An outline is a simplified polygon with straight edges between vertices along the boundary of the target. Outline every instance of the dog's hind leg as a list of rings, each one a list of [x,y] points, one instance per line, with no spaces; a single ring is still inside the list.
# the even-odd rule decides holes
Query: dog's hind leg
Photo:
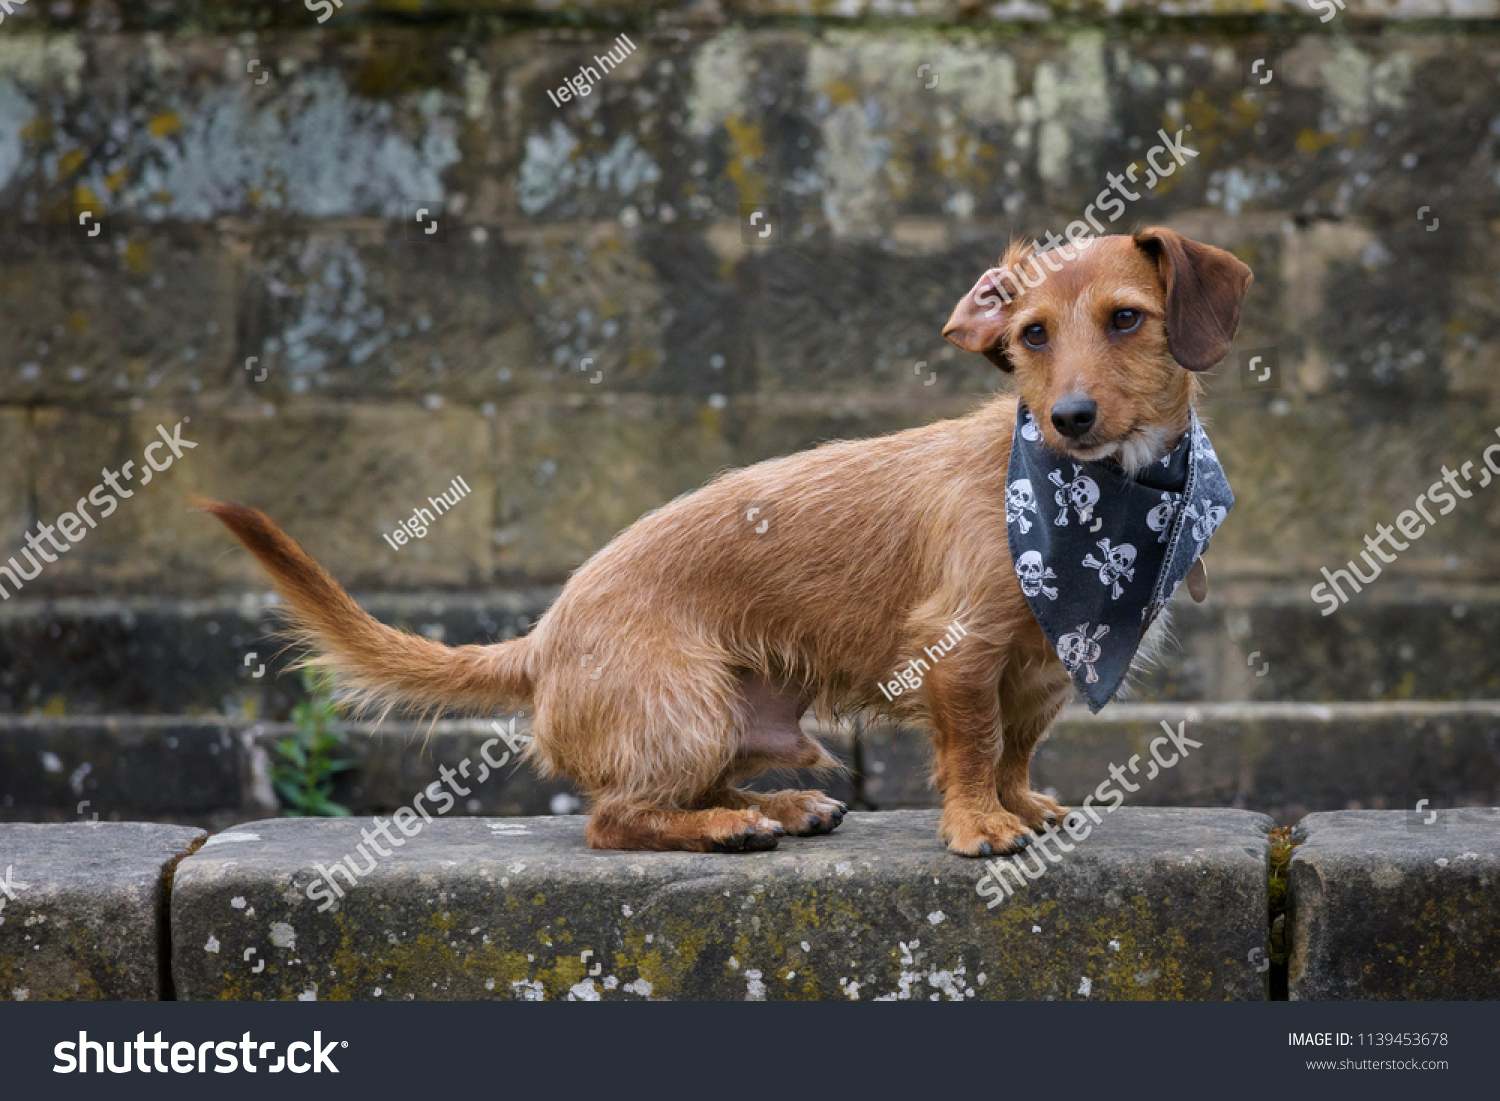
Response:
[[[610,737],[567,738],[550,733],[545,753],[591,793],[592,815],[584,836],[591,847],[606,849],[723,852],[760,851],[773,848],[784,834],[827,832],[843,818],[844,807],[818,792],[783,792],[772,795],[740,791],[733,785],[771,768],[838,768],[838,763],[797,725],[808,703],[795,689],[748,672],[734,673],[710,660],[658,661],[647,674],[624,684],[612,666],[582,691],[558,698],[548,693],[538,706],[552,705],[549,730],[610,731]]]
[[[751,791],[732,786],[769,770],[807,770],[824,773],[841,767],[835,758],[800,728],[800,720],[808,705],[807,694],[791,684],[746,671],[739,676],[740,720],[736,755],[723,785],[703,795],[704,806],[755,809],[775,820],[794,836],[811,836],[830,832],[842,822],[848,807],[818,790]]]
[[[718,852],[725,853],[762,851],[776,848],[778,838],[788,832],[777,822],[756,810],[717,807],[699,810],[685,810],[641,805],[606,799],[596,802],[585,830],[585,839],[592,848],[626,850]]]
[[[780,764],[785,755],[773,746],[747,747],[741,738],[746,700],[736,677],[712,655],[679,646],[674,659],[659,654],[650,668],[621,680],[624,661],[605,667],[601,677],[542,700],[553,705],[549,729],[573,733],[572,739],[554,732],[546,749],[558,758],[557,765],[591,793],[592,814],[584,835],[590,847],[605,849],[719,852],[751,852],[772,849],[788,830],[772,816],[731,795],[731,784],[747,766],[746,752],[769,751],[773,759],[761,764]]]

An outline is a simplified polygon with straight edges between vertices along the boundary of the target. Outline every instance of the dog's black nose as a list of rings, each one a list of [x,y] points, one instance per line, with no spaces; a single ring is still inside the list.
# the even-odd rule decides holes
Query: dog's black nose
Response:
[[[1057,431],[1066,437],[1077,438],[1086,434],[1094,426],[1097,415],[1097,403],[1086,394],[1075,392],[1065,396],[1057,401],[1052,408],[1051,421]]]

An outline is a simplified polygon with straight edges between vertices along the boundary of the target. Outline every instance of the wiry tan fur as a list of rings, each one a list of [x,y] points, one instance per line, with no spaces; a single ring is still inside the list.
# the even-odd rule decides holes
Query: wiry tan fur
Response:
[[[362,611],[300,547],[253,508],[204,502],[266,566],[304,633],[347,685],[402,704],[492,709],[534,705],[532,759],[543,771],[571,777],[592,799],[588,843],[605,848],[734,850],[771,848],[782,833],[827,833],[843,818],[844,806],[817,792],[748,793],[736,785],[769,768],[827,768],[836,764],[797,724],[802,712],[895,711],[930,722],[936,745],[936,782],[945,795],[941,832],[952,851],[973,855],[1016,850],[1064,810],[1028,785],[1031,753],[1072,693],[1071,680],[1026,605],[1009,556],[1004,501],[1016,397],[1001,396],[965,417],[877,439],[835,443],[730,473],[644,517],[580,567],[529,636],[495,645],[450,647],[382,625]],[[1056,397],[1083,386],[1099,400],[1100,445],[1144,437],[1157,458],[1185,432],[1195,382],[1174,361],[1166,333],[1168,265],[1221,263],[1222,253],[1159,231],[1102,240],[994,317],[973,316],[972,294],[960,303],[944,335],[1015,370],[1020,390],[1054,447],[1073,447],[1047,426],[1045,412]],[[888,705],[876,686],[944,635],[956,619],[968,632],[926,675],[921,691]],[[1040,318],[1058,333],[1047,357],[1016,349],[1014,334]],[[1134,340],[1100,336],[1110,312],[1129,306],[1148,313]],[[1237,312],[1242,283],[1213,290]],[[772,524],[762,535],[745,515],[751,504]]]

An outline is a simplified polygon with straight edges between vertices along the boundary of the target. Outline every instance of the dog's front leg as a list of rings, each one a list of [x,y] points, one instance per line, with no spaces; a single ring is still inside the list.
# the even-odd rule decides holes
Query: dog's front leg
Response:
[[[1017,815],[1031,830],[1041,834],[1048,826],[1059,825],[1066,819],[1067,809],[1050,797],[1032,790],[1029,775],[1030,762],[1036,747],[1046,734],[1062,704],[1039,713],[1013,720],[1008,717],[1005,727],[1003,751],[994,768],[995,781],[1002,805]]]
[[[1007,855],[1023,848],[1033,839],[1022,820],[1001,804],[994,778],[1001,717],[998,688],[1000,665],[998,654],[974,645],[968,653],[952,655],[933,666],[924,687],[935,733],[937,757],[936,781],[944,800],[940,834],[952,852],[969,856]]]

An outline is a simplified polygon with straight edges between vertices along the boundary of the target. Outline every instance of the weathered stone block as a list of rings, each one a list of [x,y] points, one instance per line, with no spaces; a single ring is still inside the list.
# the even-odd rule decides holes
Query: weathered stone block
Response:
[[[1295,1000],[1492,1000],[1500,998],[1500,925],[1494,918],[1500,906],[1500,808],[1480,808],[1392,811],[1352,811],[1309,815],[1293,834],[1303,842],[1294,852],[1288,879],[1289,994]]]
[[[1352,558],[1367,578],[1373,570],[1359,555],[1366,552],[1382,574],[1358,592],[1347,580],[1342,589],[1351,602],[1367,602],[1374,591],[1389,590],[1394,576],[1455,582],[1490,581],[1500,563],[1493,532],[1500,519],[1500,494],[1490,490],[1497,477],[1485,464],[1485,450],[1500,446],[1500,395],[1483,393],[1423,402],[1389,395],[1291,394],[1280,397],[1237,393],[1233,365],[1226,363],[1204,408],[1215,446],[1236,493],[1236,506],[1215,537],[1206,560],[1210,570],[1272,579],[1309,578],[1290,591],[1321,617],[1328,605],[1309,596],[1314,584],[1324,580],[1320,571],[1345,569]],[[1367,549],[1364,538],[1380,539],[1380,525],[1393,530],[1404,510],[1412,512],[1408,527],[1419,535],[1405,540],[1399,531],[1384,549],[1387,561]],[[1454,475],[1455,488],[1441,487],[1447,498],[1415,500],[1445,478],[1445,469]],[[1500,449],[1490,455],[1500,469]]]
[[[0,359],[0,401],[47,401],[96,405],[146,395],[157,402],[221,391],[237,377],[230,369],[236,338],[239,263],[233,245],[202,226],[175,226],[168,230],[148,226],[110,227],[108,235],[90,241],[84,227],[66,224],[52,228],[38,247],[26,248],[26,234],[11,230],[0,255],[0,325],[9,336]]]
[[[560,313],[563,305],[527,280],[527,253],[495,230],[464,225],[441,205],[441,193],[412,199],[410,207],[431,210],[423,221],[442,230],[430,237],[412,231],[404,222],[375,220],[259,237],[249,258],[242,355],[258,357],[258,370],[243,381],[258,399],[295,400],[298,396],[355,401],[382,398],[435,403],[499,401],[540,380],[533,371],[532,345],[541,338],[531,321]],[[556,377],[569,381],[576,377],[577,356],[556,365]],[[592,301],[595,310],[608,315],[609,308]],[[559,290],[577,281],[559,278]]]
[[[130,716],[92,719],[6,717],[0,742],[0,817],[118,822],[123,819],[158,819],[206,822],[242,820],[249,812],[274,813],[277,806],[243,729],[220,721]]]
[[[1226,583],[1217,579],[1217,551],[1215,547],[1210,600],[1198,606],[1181,593],[1172,606],[1175,643],[1166,649],[1155,667],[1141,671],[1130,700],[1373,701],[1492,699],[1500,695],[1500,669],[1491,657],[1500,645],[1500,609],[1491,586],[1434,580],[1418,589],[1407,579],[1382,579],[1332,614],[1306,595],[1317,577],[1294,581],[1286,576]]]
[[[1494,732],[1500,723],[1500,701],[1476,701],[1467,703],[1303,704],[1113,704],[1096,717],[1075,708],[1041,747],[1034,762],[1033,779],[1037,786],[1058,791],[1060,800],[1074,806],[1109,777],[1111,764],[1126,770],[1137,756],[1140,763],[1127,774],[1142,790],[1126,796],[1130,801],[1173,806],[1227,805],[1252,808],[1290,824],[1310,811],[1409,806],[1411,791],[1426,791],[1442,807],[1500,802],[1500,766],[1493,749]],[[1163,721],[1199,744],[1171,768],[1153,769],[1152,743],[1164,738]],[[1156,749],[1166,761],[1178,755],[1168,742],[1159,742]]]
[[[137,466],[132,498],[119,501],[117,509],[26,588],[26,593],[68,591],[108,577],[113,589],[158,591],[167,582],[177,593],[228,583],[263,589],[263,575],[246,552],[224,553],[235,543],[215,520],[188,507],[191,492],[261,506],[350,587],[381,574],[413,584],[474,584],[488,578],[490,538],[489,434],[483,418],[473,410],[425,409],[413,406],[300,407],[282,412],[270,406],[187,414],[160,407],[109,416],[54,408],[39,415],[37,450],[44,455],[92,455],[91,459],[49,461],[38,480],[38,513],[49,523],[100,482],[102,465],[118,470],[126,458],[138,464],[161,424],[170,432],[183,420],[181,437],[197,444],[144,486]],[[472,492],[430,524],[427,536],[394,550],[384,540],[418,505],[433,511],[428,502],[461,475]]]
[[[0,469],[5,473],[0,478],[0,547],[7,558],[22,544],[27,526],[27,494],[33,463],[34,439],[30,430],[31,414],[28,410],[16,408],[0,408]],[[16,593],[5,578],[6,596],[1,608],[15,601]]]
[[[247,594],[239,601],[161,603],[147,598],[57,603],[19,605],[0,615],[0,712],[74,716],[129,713],[194,715],[206,712],[238,718],[285,718],[300,693],[298,677],[289,670],[293,658],[273,636],[279,628],[274,608],[261,594]]]
[[[141,823],[101,823],[64,825],[0,824],[0,875],[7,876],[8,891],[0,896],[0,998],[11,1000],[154,1000],[168,996],[168,899],[174,866],[207,837],[197,829]]]
[[[935,812],[853,813],[831,837],[783,840],[777,852],[745,856],[603,852],[584,848],[581,819],[432,820],[352,886],[339,876],[342,899],[306,897],[318,870],[357,852],[367,820],[254,822],[222,835],[179,869],[173,896],[174,975],[179,997],[199,999],[917,999],[1257,999],[1265,997],[1267,819],[1238,811],[1125,809],[1118,811],[1048,873],[992,911],[975,891],[985,866],[947,853],[937,838]]]

